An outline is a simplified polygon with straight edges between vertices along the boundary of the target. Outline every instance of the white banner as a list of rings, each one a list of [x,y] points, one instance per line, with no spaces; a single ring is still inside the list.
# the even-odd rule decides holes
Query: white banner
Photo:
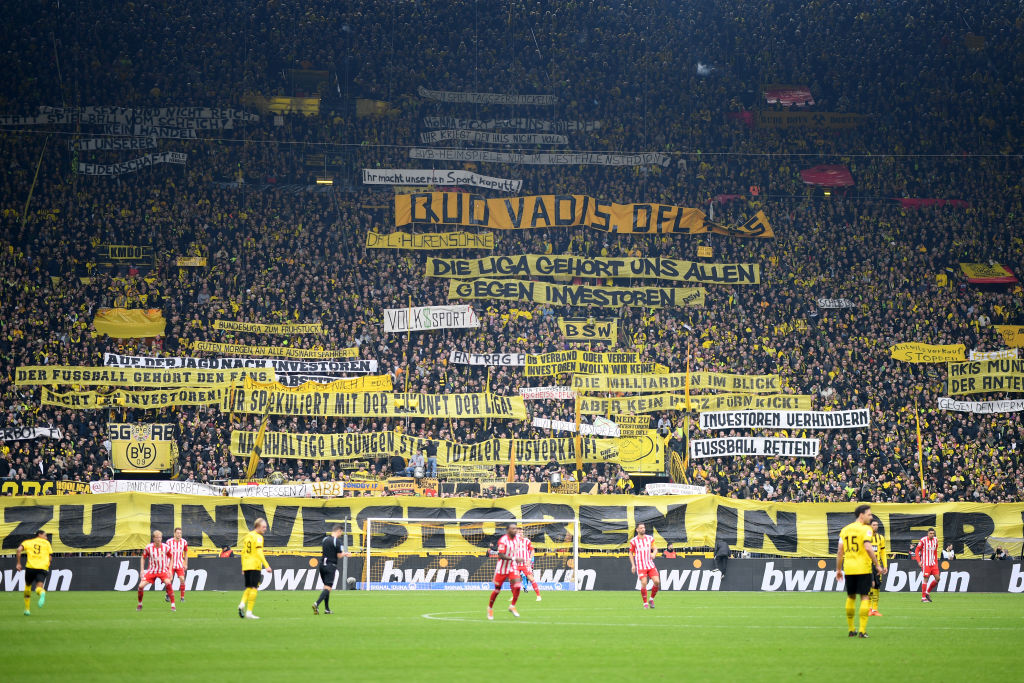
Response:
[[[867,408],[841,411],[778,411],[756,410],[726,411],[712,411],[700,413],[700,430],[747,429],[851,429],[868,427],[870,423],[870,412]]]
[[[171,494],[225,497],[274,497],[291,498],[343,496],[344,483],[340,481],[277,485],[246,485],[224,486],[184,481],[154,480],[106,480],[90,482],[90,491],[94,494],[129,493]]]
[[[104,133],[108,135],[125,136],[144,136],[165,139],[198,139],[196,129],[182,128],[175,128],[164,126],[140,125],[111,124],[104,127]]]
[[[842,298],[835,299],[829,298],[818,298],[816,302],[818,308],[831,309],[856,308],[857,304],[848,299]]]
[[[78,173],[86,175],[103,176],[116,176],[126,173],[135,172],[143,168],[159,164],[167,163],[184,165],[187,160],[187,154],[176,152],[161,152],[146,155],[135,159],[111,164],[99,164],[79,162],[78,167]]]
[[[81,151],[108,150],[120,151],[125,150],[136,150],[151,149],[157,146],[156,138],[150,137],[103,137],[82,139],[75,141],[69,141],[69,148]]]
[[[446,116],[428,116],[423,119],[424,127],[438,129],[469,130],[488,130],[503,129],[561,133],[572,132],[591,132],[601,129],[602,121],[547,120],[524,117],[517,117],[501,119],[478,120]]]
[[[64,438],[59,428],[49,427],[14,427],[12,428],[0,429],[0,442],[5,442],[31,440],[42,438],[47,438],[57,440]]]
[[[656,152],[632,154],[600,153],[551,153],[529,154],[450,148],[409,148],[409,158],[440,161],[501,163],[529,165],[588,165],[611,166],[640,166],[653,165],[668,166],[671,160],[669,155]]]
[[[619,426],[612,424],[580,424],[580,434],[586,436],[596,436],[618,438],[620,434]],[[576,427],[575,422],[568,421],[552,420],[544,418],[534,417],[532,423],[533,427],[555,431],[576,433]]]
[[[569,141],[566,135],[550,133],[499,133],[469,130],[445,129],[447,130],[427,131],[420,134],[420,142],[426,144],[433,144],[448,141],[461,141],[505,145],[567,145]]]
[[[480,322],[470,305],[442,305],[391,309],[384,309],[384,318],[383,329],[384,333],[399,333],[415,331],[427,331],[441,329],[472,328],[480,328]]]
[[[707,492],[707,487],[694,485],[671,483],[650,483],[645,485],[645,493],[648,495],[705,495]]]
[[[449,362],[455,364],[485,366],[495,366],[512,367],[525,366],[526,362],[526,354],[497,352],[486,354],[469,353],[452,350],[449,357]]]
[[[937,401],[939,409],[943,410],[981,414],[990,414],[1024,412],[1024,399],[988,401],[977,402],[956,400],[948,397],[939,397]]]
[[[400,169],[363,169],[363,183],[379,185],[436,186],[477,187],[512,193],[519,192],[522,186],[522,180],[513,180],[480,175],[472,172],[460,170]]]
[[[1018,359],[1018,349],[1016,348],[993,351],[983,351],[971,350],[969,353],[969,360],[974,361],[1001,360],[1010,359]]]
[[[68,117],[73,121],[87,124],[94,123],[150,124],[176,126],[182,121],[213,120],[226,121],[255,122],[259,121],[259,115],[229,108],[188,107],[128,108],[110,106],[63,107],[41,106],[37,109],[41,114]]]
[[[519,389],[519,394],[526,400],[546,400],[550,399],[559,400],[567,400],[576,398],[576,393],[570,387],[554,386],[546,387],[523,387]]]
[[[736,437],[710,439],[691,439],[690,444],[690,456],[695,459],[704,458],[743,456],[743,455],[773,457],[819,457],[820,439],[793,438]]]
[[[155,368],[159,369],[172,368],[188,368],[218,370],[225,369],[272,368],[279,374],[301,373],[302,374],[343,376],[349,374],[372,374],[378,372],[378,361],[374,359],[363,359],[346,361],[332,360],[282,360],[262,358],[209,358],[129,356],[110,353],[104,353],[104,365],[110,367]]]
[[[557,103],[558,98],[554,95],[538,94],[530,94],[520,95],[497,93],[481,93],[454,91],[429,90],[421,86],[418,89],[419,97],[435,101],[455,103],[514,105],[552,105]]]

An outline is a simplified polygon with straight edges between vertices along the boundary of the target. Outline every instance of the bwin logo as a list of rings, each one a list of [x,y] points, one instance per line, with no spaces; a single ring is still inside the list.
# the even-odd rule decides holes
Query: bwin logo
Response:
[[[836,581],[835,572],[829,569],[793,570],[778,570],[774,568],[774,562],[766,562],[761,587],[762,591],[837,591],[845,589],[845,580]]]

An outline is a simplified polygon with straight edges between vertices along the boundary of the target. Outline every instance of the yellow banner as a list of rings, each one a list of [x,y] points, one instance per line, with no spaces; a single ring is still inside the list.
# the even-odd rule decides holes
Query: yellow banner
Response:
[[[203,267],[207,266],[207,257],[189,256],[180,256],[175,259],[175,265],[178,267]]]
[[[643,436],[649,431],[651,419],[650,414],[642,414],[640,415],[618,415],[614,416],[615,424],[619,427],[621,437],[628,437]]]
[[[962,263],[958,264],[969,282],[976,283],[1007,284],[1012,284],[1018,281],[1013,272],[1003,265],[998,263]]]
[[[571,318],[558,317],[557,323],[564,339],[571,342],[605,343],[611,346],[616,346],[618,341],[617,326],[617,319]]]
[[[218,330],[244,333],[265,334],[322,334],[324,331],[322,323],[293,323],[273,324],[253,323],[217,320],[213,324],[213,329]]]
[[[273,368],[244,368],[224,370],[178,369],[155,369],[81,366],[27,366],[17,368],[15,372],[15,384],[19,386],[56,385],[147,387],[200,387],[242,383],[247,377],[260,382],[274,382],[277,377]]]
[[[246,377],[244,385],[246,389],[262,389],[285,393],[302,394],[312,393],[317,391],[345,393],[368,392],[383,392],[392,391],[393,387],[391,375],[368,375],[354,378],[341,379],[326,383],[309,381],[295,387],[287,387],[278,382],[272,382],[260,383]]]
[[[471,249],[494,250],[495,238],[492,233],[485,233],[477,234],[459,231],[439,233],[410,233],[402,231],[384,234],[371,231],[367,235],[365,245],[367,249],[433,250],[462,249]]]
[[[131,391],[117,390],[103,394],[91,391],[83,391],[62,393],[54,391],[48,387],[42,387],[41,404],[59,406],[70,409],[81,409],[86,410],[125,407],[147,409],[155,409],[164,407],[194,405],[198,406],[220,404],[228,393],[226,387],[206,388],[197,388],[189,387],[180,389],[148,391]]]
[[[1010,347],[1024,347],[1024,326],[1012,325],[995,325],[996,329],[1003,339],[1005,344]]]
[[[1001,359],[996,360],[948,363],[947,388],[950,395],[1000,392],[1017,393],[1024,393],[1024,359]]]
[[[765,111],[757,112],[755,121],[759,127],[784,129],[797,128],[842,129],[854,128],[861,124],[865,118],[864,115],[835,112],[803,111]]]
[[[580,393],[593,392],[630,392],[634,393],[657,392],[674,392],[686,390],[687,373],[670,373],[672,374],[626,375],[574,375],[572,382],[572,389]],[[689,374],[690,380],[689,390],[706,390],[733,393],[777,393],[782,391],[782,383],[779,375],[744,375],[710,372],[693,372]]]
[[[890,346],[891,358],[898,360],[917,363],[932,363],[956,361],[964,361],[966,348],[964,344],[946,345],[933,345],[915,342],[908,342]]]
[[[443,440],[428,440],[390,431],[362,433],[306,434],[267,431],[261,456],[316,460],[348,460],[372,458],[388,455],[397,455],[406,459],[433,444],[440,466],[463,467],[509,465],[513,458],[517,465],[545,465],[553,461],[567,465],[574,464],[576,456],[572,437],[544,439],[511,439],[497,438],[473,444],[464,444]],[[617,463],[631,473],[661,473],[664,468],[664,442],[646,430],[639,437],[605,439],[583,438],[583,463]],[[233,456],[247,457],[252,454],[256,432],[232,431],[230,451]]]
[[[359,354],[358,347],[331,350],[317,349],[306,349],[284,346],[265,346],[236,344],[202,341],[193,341],[191,347],[197,351],[205,351],[230,355],[237,355],[245,357],[268,357],[308,359],[356,358]]]
[[[172,469],[174,458],[173,441],[147,440],[112,440],[111,465],[116,472],[141,473],[151,473],[166,472]]]
[[[617,351],[607,352],[595,352],[580,350],[567,350],[541,354],[526,354],[524,371],[527,377],[542,377],[568,373],[599,374],[640,374],[668,372],[665,366],[651,362],[640,362],[638,353]]]
[[[300,394],[262,389],[239,388],[225,393],[220,407],[226,412],[299,416],[340,417],[403,417],[468,419],[489,418],[524,420],[527,414],[524,399],[519,396],[502,396],[486,393],[441,394],[393,393],[376,392],[364,393],[349,393],[318,391]]]
[[[583,195],[541,195],[505,198],[486,198],[480,195],[458,192],[433,192],[395,196],[396,227],[417,223],[469,226],[506,230],[533,229],[559,229],[579,226],[622,234],[704,234],[709,232],[738,237],[772,238],[774,234],[766,216],[761,211],[741,226],[724,226],[706,220],[704,212],[699,209],[657,204],[620,204],[605,202]]]
[[[449,280],[448,300],[493,300],[530,301],[537,303],[578,307],[589,306],[616,308],[631,306],[642,308],[684,307],[703,307],[706,293],[704,288],[682,288],[640,287],[630,288],[560,285],[530,281],[486,279],[482,278],[468,281]]]
[[[770,410],[808,410],[812,408],[813,397],[809,395],[776,394],[770,395],[740,394],[715,394],[717,395],[689,396],[689,410],[706,411],[757,409]],[[687,406],[687,397],[683,394],[654,394],[637,397],[611,398],[600,398],[584,397],[580,398],[580,413],[588,415],[612,415],[624,413],[646,413],[685,410]]]
[[[225,546],[236,548],[257,516],[271,520],[274,533],[265,535],[267,550],[319,552],[324,531],[334,523],[384,515],[395,518],[449,515],[455,520],[480,517],[482,502],[496,521],[485,532],[499,534],[504,520],[533,518],[538,511],[557,510],[556,517],[578,517],[582,526],[577,538],[581,549],[624,552],[637,522],[646,522],[657,546],[712,545],[720,537],[734,549],[796,557],[834,558],[840,528],[852,519],[852,503],[792,503],[734,499],[709,495],[683,496],[574,495],[532,494],[483,501],[475,498],[387,498],[387,510],[381,511],[381,498],[364,497],[323,499],[261,498],[257,507],[247,499],[169,494],[122,493],[61,496],[0,496],[0,537],[7,553],[40,528],[49,533],[56,553],[97,553],[137,551],[148,543],[153,528],[169,533],[179,524],[191,548],[216,551]],[[934,526],[939,532],[940,545],[953,544],[961,558],[989,557],[999,543],[994,538],[1020,538],[1024,503],[969,503],[904,504],[875,502],[871,510],[884,529],[891,548],[904,549]],[[441,526],[430,537],[430,552],[482,553],[481,549],[467,540],[459,523]],[[425,550],[421,534],[395,535],[389,551],[419,553]],[[363,550],[361,536],[353,543],[353,550]],[[552,541],[565,537],[554,531]]]
[[[529,278],[534,277],[646,279],[670,280],[706,284],[754,285],[760,283],[760,266],[756,264],[715,264],[664,258],[592,258],[564,255],[527,255],[485,256],[478,259],[451,259],[427,257],[426,277],[469,278]]]
[[[166,321],[160,309],[144,309],[100,308],[94,318],[93,323],[97,333],[114,338],[142,338],[163,336],[166,328]]]

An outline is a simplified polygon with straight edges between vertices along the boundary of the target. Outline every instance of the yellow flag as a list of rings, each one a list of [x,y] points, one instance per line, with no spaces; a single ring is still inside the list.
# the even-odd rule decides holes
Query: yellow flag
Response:
[[[263,448],[267,429],[268,415],[264,414],[261,424],[254,442],[252,453],[250,457],[246,472],[246,478],[250,479],[255,475],[257,467]]]

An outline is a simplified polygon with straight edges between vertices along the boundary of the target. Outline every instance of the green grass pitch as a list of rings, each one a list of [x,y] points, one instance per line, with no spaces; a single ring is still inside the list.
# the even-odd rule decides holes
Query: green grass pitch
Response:
[[[1024,641],[1024,595],[937,594],[933,604],[921,604],[916,594],[882,595],[882,617],[869,620],[869,640],[848,639],[841,593],[661,593],[655,611],[642,610],[638,593],[547,593],[539,604],[530,592],[520,600],[520,620],[507,613],[509,591],[499,595],[494,622],[485,620],[487,592],[333,593],[333,615],[314,616],[310,608],[317,592],[261,592],[255,610],[261,621],[240,620],[236,608],[241,591],[193,593],[171,614],[162,594],[147,593],[144,612],[135,613],[135,593],[50,593],[45,606],[24,617],[21,593],[0,593],[0,637],[5,681],[89,680],[202,681],[269,680],[492,680],[495,676],[531,680],[646,680],[946,680],[951,678],[1015,680],[1021,675],[1021,645]]]

